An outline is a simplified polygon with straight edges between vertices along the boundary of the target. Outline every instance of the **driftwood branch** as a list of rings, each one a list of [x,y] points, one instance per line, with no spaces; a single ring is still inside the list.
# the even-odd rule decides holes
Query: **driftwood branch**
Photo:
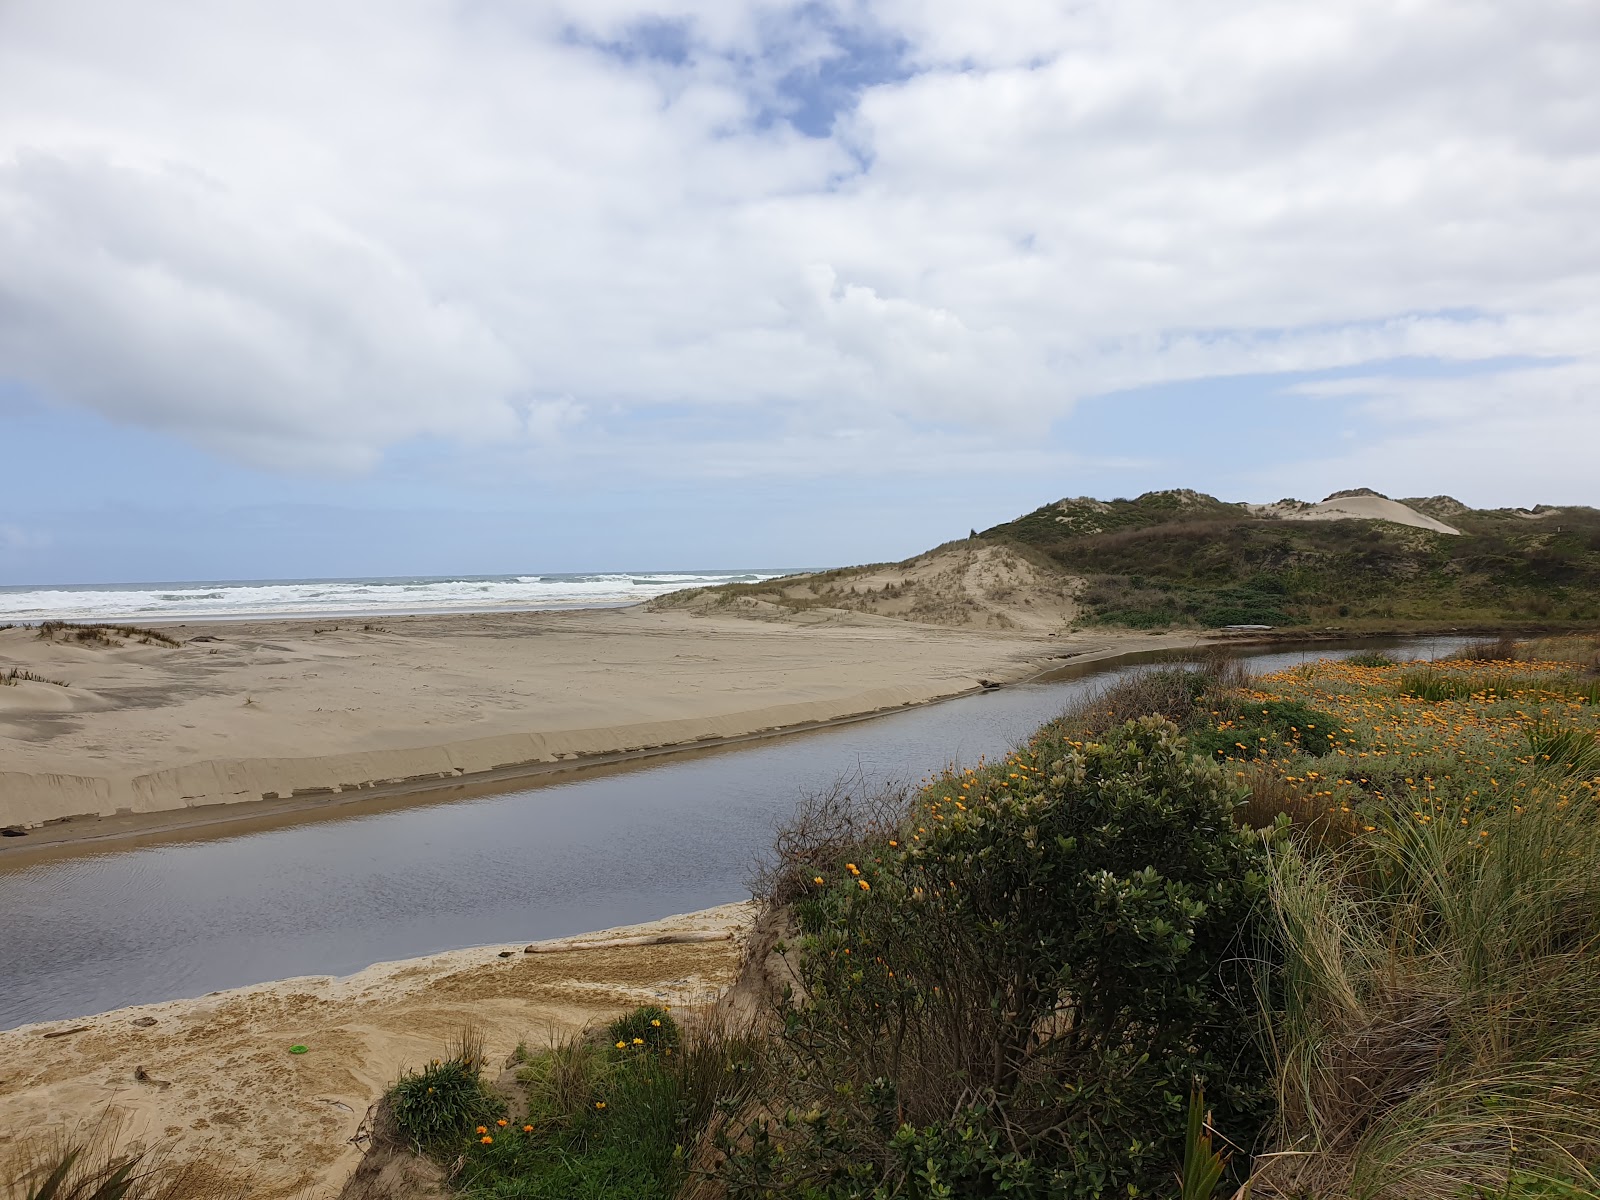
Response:
[[[570,939],[529,944],[524,952],[528,954],[561,953],[575,951],[683,943],[704,943],[733,940],[732,931],[685,931],[665,934],[631,936],[599,940]]]

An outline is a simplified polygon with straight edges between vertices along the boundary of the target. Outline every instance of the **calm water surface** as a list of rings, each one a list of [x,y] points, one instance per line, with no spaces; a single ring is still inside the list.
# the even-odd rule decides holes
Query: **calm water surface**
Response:
[[[799,796],[859,772],[869,780],[918,779],[946,764],[1001,754],[1086,692],[1141,665],[1082,670],[1076,678],[1024,685],[806,734],[602,773],[591,773],[487,797],[454,798],[239,835],[80,855],[0,870],[0,1029],[298,975],[350,973],[372,963],[493,942],[517,943],[627,924],[743,899],[749,870]],[[1248,654],[1263,671],[1342,651],[1325,644],[1314,649]],[[1402,644],[1410,656],[1448,653],[1459,641],[1434,639]]]

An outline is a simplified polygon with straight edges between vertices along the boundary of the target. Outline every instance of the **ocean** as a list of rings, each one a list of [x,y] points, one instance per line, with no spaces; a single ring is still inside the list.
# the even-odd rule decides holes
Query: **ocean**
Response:
[[[288,616],[379,616],[444,612],[552,609],[625,606],[678,590],[736,582],[755,582],[795,572],[784,569],[746,570],[522,574],[323,579],[233,580],[90,585],[0,586],[0,625],[48,620],[120,622]]]

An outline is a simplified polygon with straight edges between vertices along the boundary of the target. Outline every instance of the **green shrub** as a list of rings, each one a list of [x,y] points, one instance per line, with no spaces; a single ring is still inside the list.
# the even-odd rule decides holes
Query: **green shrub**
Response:
[[[1338,728],[1337,718],[1293,700],[1242,700],[1225,704],[1221,712],[1222,726],[1212,725],[1194,732],[1190,740],[1193,751],[1220,759],[1248,757],[1285,750],[1321,757],[1332,750],[1332,735]]]
[[[481,1073],[485,1064],[481,1042],[466,1032],[448,1058],[435,1060],[419,1072],[407,1072],[388,1092],[389,1108],[402,1135],[420,1152],[434,1152],[466,1137],[479,1125],[491,1122],[503,1112],[504,1104],[485,1087]]]
[[[618,1051],[628,1053],[637,1047],[658,1053],[679,1047],[679,1033],[677,1025],[666,1008],[647,1004],[610,1023],[607,1031],[608,1039]]]
[[[645,1006],[608,1026],[609,1047],[582,1040],[567,1041],[531,1057],[519,1075],[530,1099],[526,1117],[466,1143],[458,1187],[463,1197],[526,1200],[671,1200],[689,1176],[694,1147],[720,1107],[739,1107],[760,1067],[760,1039],[713,1024],[701,1024],[690,1035],[679,1029],[661,1007]]]
[[[805,936],[801,974],[805,998],[786,1012],[783,1040],[793,1065],[768,1108],[787,1115],[732,1151],[726,1173],[737,1194],[856,1195],[1070,1197],[1158,1194],[1170,1186],[1184,1154],[1186,1102],[1192,1083],[1205,1082],[1229,1136],[1247,1145],[1267,1115],[1266,1069],[1255,1035],[1253,990],[1243,963],[1260,949],[1256,925],[1265,882],[1263,836],[1234,827],[1236,792],[1216,766],[1196,758],[1170,721],[1150,716],[1112,730],[1100,745],[1045,735],[1000,765],[938,781],[926,791],[901,835],[829,873],[796,908]]]
[[[1381,653],[1375,652],[1360,652],[1344,657],[1343,662],[1352,666],[1374,668],[1384,668],[1396,666],[1396,661]]]

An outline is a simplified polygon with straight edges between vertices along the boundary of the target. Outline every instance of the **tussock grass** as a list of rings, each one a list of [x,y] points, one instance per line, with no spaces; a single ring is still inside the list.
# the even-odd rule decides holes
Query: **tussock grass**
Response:
[[[13,1148],[2,1169],[9,1184],[3,1194],[9,1200],[249,1200],[253,1190],[247,1182],[226,1182],[200,1164],[176,1166],[158,1153],[121,1151],[120,1128],[115,1120],[103,1119],[88,1130],[44,1146],[36,1144]]]
[[[49,678],[20,667],[12,667],[0,672],[0,686],[14,686],[23,681],[44,683],[62,687],[71,687],[68,682]]]
[[[38,625],[37,637],[41,640],[52,641],[70,640],[81,644],[114,647],[122,645],[124,639],[147,645],[153,644],[176,648],[180,642],[157,630],[129,625],[101,623],[84,624],[61,621],[47,620]]]

